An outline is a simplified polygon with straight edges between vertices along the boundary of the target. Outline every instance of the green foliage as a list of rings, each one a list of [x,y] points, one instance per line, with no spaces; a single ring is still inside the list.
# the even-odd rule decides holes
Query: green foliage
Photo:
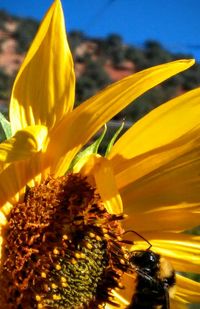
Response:
[[[13,78],[7,74],[1,69],[0,70],[0,100],[5,100],[9,97],[12,83],[13,82]]]
[[[20,53],[26,52],[28,48],[34,37],[39,25],[37,24],[39,23],[32,19],[27,18],[29,19],[21,19],[18,26],[16,30],[13,34],[13,38],[14,38],[17,40],[18,44],[17,52]]]
[[[79,31],[71,31],[68,36],[68,39],[70,47],[72,52],[74,52],[77,47],[85,40],[85,34],[84,36],[83,32]]]
[[[124,127],[124,122],[122,122],[122,123],[113,135],[111,139],[107,142],[107,147],[105,152],[105,156],[106,158],[109,154],[113,146],[119,137]]]
[[[154,65],[158,65],[158,64],[167,62],[172,61],[172,55],[161,46],[161,44],[155,41],[146,41],[144,46],[146,58],[150,60],[152,66]]]
[[[101,133],[93,143],[92,143],[88,146],[82,151],[78,153],[72,162],[70,168],[71,171],[73,167],[74,167],[79,160],[92,154],[96,154],[100,153],[99,149],[102,141],[103,141],[105,135],[107,130],[107,126],[105,125]]]
[[[10,20],[15,21],[19,19],[17,18],[12,16],[11,18],[6,11],[2,10],[0,10],[0,29],[5,30],[6,30],[5,23]]]
[[[94,81],[90,78],[89,77],[84,75],[85,76],[81,76],[77,81],[76,86],[76,104],[78,104],[84,101],[88,98],[92,96],[97,90],[96,86],[95,81]]]
[[[82,102],[93,95],[100,89],[101,89],[111,82],[108,75],[105,71],[103,67],[100,62],[97,62],[93,61],[89,55],[86,55],[82,60],[82,62],[85,66],[84,74],[78,78],[76,88],[76,96],[77,104],[81,103]]]
[[[142,49],[137,48],[132,46],[128,46],[125,51],[125,59],[129,60],[135,64],[136,66],[137,71],[143,70],[144,69],[148,67],[148,61]]]
[[[104,47],[104,52],[107,57],[111,59],[114,66],[117,66],[124,60],[125,56],[125,51],[123,46],[122,39],[119,35],[113,34],[111,35],[110,35],[105,39],[103,49]]]
[[[12,135],[11,129],[11,125],[10,123],[1,112],[0,115],[0,142],[5,141],[3,140],[9,139]]]

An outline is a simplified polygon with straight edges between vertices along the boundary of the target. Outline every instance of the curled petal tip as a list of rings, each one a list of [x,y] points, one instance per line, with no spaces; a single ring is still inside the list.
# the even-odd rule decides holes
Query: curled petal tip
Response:
[[[183,61],[186,62],[187,62],[192,65],[195,63],[195,59],[187,59]]]

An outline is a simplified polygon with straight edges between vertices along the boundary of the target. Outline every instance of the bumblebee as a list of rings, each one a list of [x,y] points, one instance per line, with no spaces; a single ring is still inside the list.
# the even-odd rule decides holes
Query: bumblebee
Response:
[[[136,282],[131,302],[127,309],[169,309],[170,307],[169,297],[173,295],[173,291],[175,286],[175,274],[174,270],[169,262],[164,258],[159,255],[148,249],[147,250],[135,251],[131,251],[129,260],[130,266],[130,272],[136,275]]]

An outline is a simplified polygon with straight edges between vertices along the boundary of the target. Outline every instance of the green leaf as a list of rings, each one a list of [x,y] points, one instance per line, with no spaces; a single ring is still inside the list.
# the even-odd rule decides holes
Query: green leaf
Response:
[[[10,138],[12,135],[11,129],[11,125],[10,123],[0,111],[0,140],[1,142],[5,140]]]
[[[122,130],[124,126],[124,122],[122,122],[121,126],[119,128],[113,136],[108,145],[105,153],[105,157],[107,157],[109,154],[111,150],[111,149],[113,146],[115,142]]]
[[[74,165],[83,157],[87,156],[91,154],[97,154],[98,152],[99,147],[106,133],[107,129],[107,127],[105,123],[104,128],[101,134],[97,140],[83,150],[84,151],[79,152],[72,162],[71,166],[70,167],[70,171]]]

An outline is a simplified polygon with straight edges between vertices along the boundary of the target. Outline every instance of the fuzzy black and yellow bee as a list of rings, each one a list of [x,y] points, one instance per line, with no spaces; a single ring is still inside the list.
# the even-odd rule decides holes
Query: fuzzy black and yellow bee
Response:
[[[134,282],[134,286],[132,288],[133,293],[132,298],[130,304],[126,309],[170,309],[170,297],[174,295],[175,289],[175,285],[176,281],[175,276],[175,272],[170,262],[166,259],[160,255],[152,251],[151,248],[152,246],[150,242],[141,235],[135,231],[131,230],[124,232],[124,234],[131,233],[135,234],[144,240],[149,246],[146,250],[134,250],[130,252],[129,259],[129,271],[131,275],[135,278]],[[134,247],[134,241],[133,243],[133,249]]]
[[[169,300],[170,296],[173,292],[175,284],[175,274],[174,270],[172,266],[166,259],[155,253],[149,249],[146,250],[134,251],[131,252],[129,261],[130,265],[130,270],[136,277],[135,283],[135,287],[133,287],[133,294],[131,302],[128,309],[170,309],[170,302]]]

